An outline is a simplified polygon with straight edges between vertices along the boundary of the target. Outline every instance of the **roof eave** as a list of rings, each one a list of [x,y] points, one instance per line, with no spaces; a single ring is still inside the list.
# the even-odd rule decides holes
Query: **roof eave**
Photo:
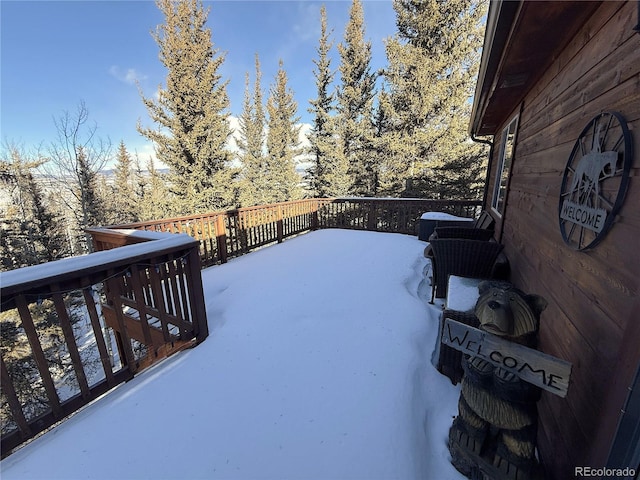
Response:
[[[514,1],[490,0],[480,66],[474,97],[469,132],[471,137],[478,135],[482,118],[487,105],[487,101],[493,88],[494,79],[502,58],[514,21],[521,6],[521,0]]]

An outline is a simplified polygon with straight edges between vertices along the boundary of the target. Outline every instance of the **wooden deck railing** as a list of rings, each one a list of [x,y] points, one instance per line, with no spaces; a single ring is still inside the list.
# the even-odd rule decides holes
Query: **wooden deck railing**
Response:
[[[157,360],[179,350],[203,341],[208,334],[200,269],[302,233],[321,228],[345,228],[416,235],[420,216],[425,211],[440,211],[462,216],[478,216],[482,203],[478,201],[460,201],[344,198],[340,199],[309,199],[90,230],[96,253],[16,270],[0,274],[1,294],[0,323],[2,327],[1,395],[0,414],[2,425],[2,457],[6,456],[11,449],[49,427]],[[185,234],[168,236],[165,232]]]
[[[200,242],[200,256],[203,267],[225,262],[230,258],[244,254],[269,244],[282,242],[286,238],[321,228],[334,228],[357,229],[392,233],[417,234],[419,219],[422,213],[429,211],[445,212],[460,216],[475,217],[480,213],[481,201],[459,201],[416,199],[336,198],[330,199],[307,199],[224,211],[115,226],[107,228],[126,228],[160,232],[183,233],[193,237]]]
[[[2,403],[1,408],[3,458],[14,447],[49,427],[159,359],[204,340],[208,334],[199,259],[198,242],[189,237],[128,231],[95,229],[90,232],[99,250],[129,245],[110,252],[100,252],[7,272],[1,274],[2,349],[1,370]]]
[[[318,217],[320,228],[336,228],[359,229],[373,231],[417,235],[420,216],[426,212],[444,212],[463,217],[477,217],[480,213],[482,201],[464,201],[417,199],[352,198],[340,198],[320,200]]]

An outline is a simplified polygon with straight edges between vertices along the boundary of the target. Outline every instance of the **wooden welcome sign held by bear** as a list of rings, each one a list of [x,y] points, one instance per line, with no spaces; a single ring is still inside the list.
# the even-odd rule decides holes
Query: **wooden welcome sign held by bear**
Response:
[[[567,392],[571,367],[569,363],[535,350],[540,315],[548,303],[540,296],[528,295],[506,282],[488,282],[479,284],[479,298],[474,312],[479,324],[479,329],[446,318],[441,339],[444,344],[466,353],[461,363],[464,371],[458,413],[449,432],[449,447],[454,467],[469,478],[499,480],[504,479],[533,480],[541,477],[540,467],[535,456],[537,429],[537,402],[543,389],[564,397]]]
[[[482,330],[445,318],[442,340],[443,343],[466,354],[483,358],[495,366],[512,373],[523,380],[564,398],[567,394],[572,365],[568,362],[513,342],[506,340]]]

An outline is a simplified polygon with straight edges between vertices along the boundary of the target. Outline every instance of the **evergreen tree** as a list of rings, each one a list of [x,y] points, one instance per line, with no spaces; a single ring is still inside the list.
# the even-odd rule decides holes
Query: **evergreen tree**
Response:
[[[35,179],[31,171],[26,171],[26,192],[31,202],[31,214],[30,227],[33,232],[32,238],[38,247],[38,257],[39,261],[48,262],[63,258],[69,254],[65,233],[63,229],[66,222],[62,215],[56,211],[51,206],[53,194],[47,203],[44,192],[39,184]]]
[[[154,220],[168,217],[171,212],[171,206],[173,202],[172,196],[168,189],[167,182],[164,175],[156,169],[153,160],[149,159],[147,166],[148,177],[144,183],[144,188],[138,204],[139,216],[140,221]]]
[[[267,178],[270,189],[270,194],[266,202],[278,202],[301,198],[300,182],[301,178],[296,171],[296,158],[301,152],[299,141],[300,128],[297,113],[297,104],[295,100],[293,91],[289,90],[287,77],[282,60],[280,60],[275,82],[271,87],[269,97],[267,101],[268,123],[267,144]]]
[[[470,113],[474,85],[479,63],[479,50],[482,44],[482,30],[481,19],[484,13],[483,5],[477,0],[427,0],[420,2],[409,0],[394,0],[398,30],[397,35],[386,43],[388,66],[386,77],[391,87],[391,128],[386,141],[391,170],[398,176],[391,182],[396,193],[441,198],[453,195],[452,187],[457,184],[456,198],[468,197],[475,193],[479,178],[464,178],[469,172],[480,171],[477,164],[486,152],[483,146],[469,142],[466,127]],[[403,180],[414,179],[412,191],[399,192]]]
[[[10,199],[10,203],[6,203],[0,213],[0,251],[2,259],[2,266],[4,270],[9,270],[39,263],[33,237],[33,231],[30,227],[30,218],[31,204],[26,186],[26,173],[36,166],[37,162],[27,162],[17,146],[4,143],[3,147],[2,158],[0,162],[0,168],[4,197]]]
[[[442,165],[434,168],[432,175],[433,185],[418,185],[418,192],[434,191],[437,198],[458,200],[481,199],[484,191],[488,152],[486,146],[472,142],[467,133],[470,111],[468,115],[455,117],[448,126],[455,132],[459,132],[457,137],[458,141],[454,143],[456,138],[452,136],[452,147],[443,154]]]
[[[369,169],[369,173],[372,180],[371,184],[373,196],[387,196],[389,189],[390,170],[391,165],[387,156],[388,152],[387,142],[389,138],[388,134],[391,130],[391,120],[389,116],[390,104],[389,96],[383,86],[378,95],[372,122],[373,126],[373,137],[369,149],[370,160],[367,165]]]
[[[227,208],[235,204],[235,192],[233,181],[236,172],[228,165],[232,157],[226,146],[231,130],[229,123],[229,101],[226,90],[227,82],[223,82],[219,70],[226,58],[213,47],[210,29],[205,27],[209,11],[204,9],[201,0],[158,0],[157,5],[164,15],[166,23],[159,26],[153,36],[160,48],[160,60],[167,69],[166,89],[160,88],[158,100],[142,97],[152,120],[160,126],[156,129],[138,127],[140,132],[155,143],[157,158],[170,168],[169,179],[171,192],[175,195],[176,213],[189,214]]]
[[[56,260],[67,256],[69,251],[64,231],[65,219],[52,208],[50,199],[47,201],[43,188],[34,175],[35,169],[42,164],[41,160],[35,160],[15,146],[6,144],[0,163],[1,187],[12,201],[0,211],[0,253],[3,269],[11,269]]]
[[[21,221],[18,217],[12,216],[10,212],[0,212],[0,271],[6,271],[31,265],[36,264],[36,257],[32,249],[32,245],[29,241],[26,222]]]
[[[139,155],[138,156],[137,151],[135,155],[134,165],[135,169],[134,178],[134,196],[138,202],[143,198],[145,194],[145,190],[147,186],[147,182],[141,166]]]
[[[137,201],[135,191],[135,183],[133,167],[133,160],[126,148],[123,140],[119,145],[116,160],[114,176],[114,183],[112,188],[113,196],[113,210],[114,208],[112,223],[119,224],[130,223],[138,221],[137,208]]]
[[[100,195],[100,187],[98,181],[98,171],[92,169],[90,161],[85,149],[81,146],[78,146],[76,151],[77,171],[78,182],[76,186],[75,197],[80,200],[81,209],[77,218],[80,229],[83,230],[90,227],[96,227],[105,224],[106,217],[104,197]]]
[[[321,17],[321,34],[317,50],[318,58],[313,61],[316,67],[313,73],[316,80],[317,94],[316,99],[310,101],[311,107],[307,110],[314,115],[312,128],[308,135],[312,165],[309,169],[306,176],[312,195],[319,197],[326,197],[339,196],[348,194],[350,184],[348,176],[348,163],[343,155],[337,155],[337,146],[335,133],[335,124],[332,114],[335,108],[334,104],[335,96],[330,90],[335,75],[331,70],[331,59],[329,55],[332,46],[327,29],[326,9],[324,5],[320,9]]]
[[[265,130],[266,120],[264,110],[261,83],[261,72],[259,58],[256,53],[255,60],[255,82],[253,95],[250,94],[249,77],[248,72],[246,75],[243,111],[239,121],[240,126],[238,144],[239,152],[238,157],[242,165],[242,176],[240,190],[240,205],[245,206],[264,204],[269,193],[269,187],[267,180],[265,145]]]
[[[368,149],[372,141],[373,133],[372,117],[376,75],[371,73],[371,42],[365,41],[364,16],[361,0],[353,0],[348,23],[345,31],[344,42],[338,45],[341,61],[339,69],[341,74],[341,84],[338,90],[338,112],[337,117],[341,147],[341,161],[347,160],[349,167],[349,175],[351,183],[350,193],[361,196],[371,196],[375,189],[370,157]]]

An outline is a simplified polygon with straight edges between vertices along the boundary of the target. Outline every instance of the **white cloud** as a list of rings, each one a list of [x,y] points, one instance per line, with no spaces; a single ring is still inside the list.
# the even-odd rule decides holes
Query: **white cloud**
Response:
[[[114,65],[109,68],[109,74],[118,80],[122,82],[126,83],[130,85],[134,85],[139,82],[146,79],[147,76],[137,71],[133,68],[123,69],[116,65]]]
[[[312,4],[305,2],[299,2],[297,6],[298,10],[298,13],[296,17],[296,21],[292,26],[292,30],[298,42],[317,41],[320,35],[320,4]]]
[[[146,166],[146,161],[151,160],[154,164],[156,168],[166,168],[166,165],[159,161],[156,155],[154,144],[152,142],[148,142],[138,146],[136,149],[136,152],[143,163],[143,166]]]

